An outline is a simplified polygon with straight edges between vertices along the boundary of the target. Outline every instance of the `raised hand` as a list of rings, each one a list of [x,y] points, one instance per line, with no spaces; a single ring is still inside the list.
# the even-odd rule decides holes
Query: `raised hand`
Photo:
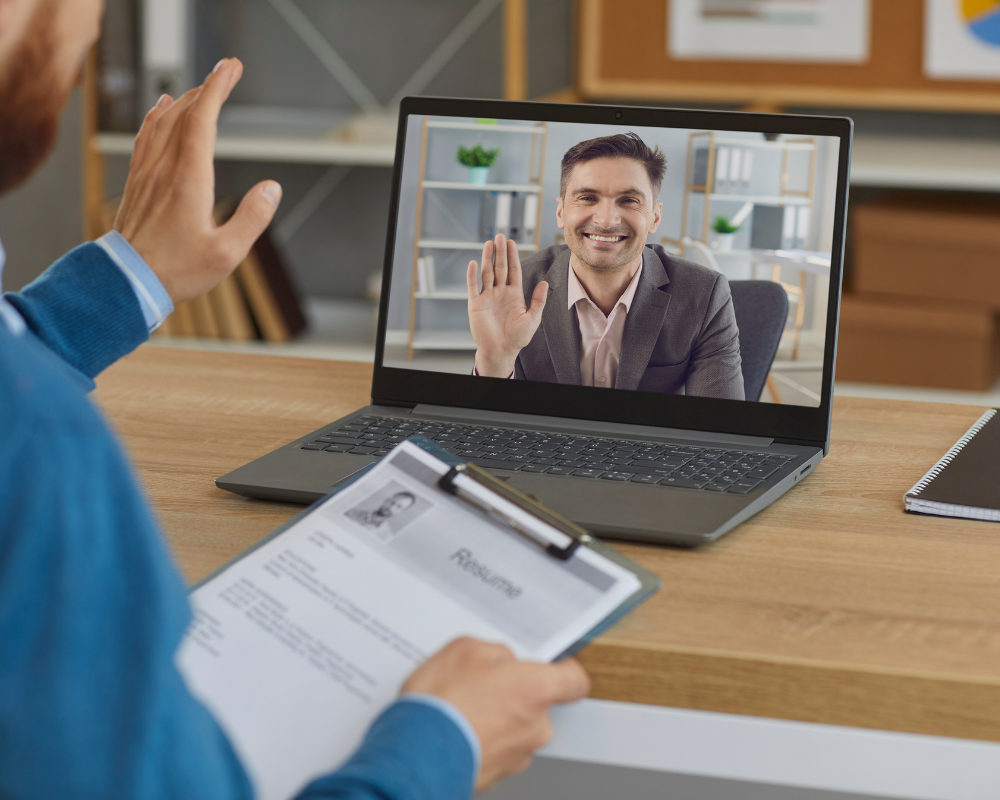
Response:
[[[530,765],[534,751],[547,743],[552,734],[548,714],[552,705],[573,702],[586,696],[590,688],[589,678],[579,663],[571,659],[553,665],[517,661],[509,649],[501,645],[464,638],[452,642],[418,668],[402,687],[402,691],[435,695],[448,701],[464,715],[475,731],[481,745],[482,761],[476,784],[477,791],[485,790],[507,775],[522,771]]]
[[[273,181],[261,181],[245,195],[229,222],[217,227],[213,219],[215,192],[213,157],[220,109],[242,74],[242,64],[236,59],[223,59],[201,85],[174,101],[165,95],[147,115],[135,142],[126,188],[114,224],[156,274],[175,303],[191,299],[208,291],[236,268],[273,217],[282,194],[280,185]]]
[[[468,305],[471,330],[477,347],[475,365],[479,375],[505,378],[511,376],[518,353],[530,342],[540,323],[548,292],[548,282],[540,282],[533,291],[530,307],[526,306],[523,290],[521,265],[516,244],[499,233],[493,241],[486,241],[482,255],[482,286],[480,290],[477,261],[470,261],[467,271]]]

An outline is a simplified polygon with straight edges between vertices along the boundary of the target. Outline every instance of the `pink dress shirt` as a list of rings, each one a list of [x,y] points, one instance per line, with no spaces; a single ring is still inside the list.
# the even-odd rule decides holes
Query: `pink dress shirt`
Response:
[[[615,386],[626,318],[635,294],[642,271],[641,265],[608,317],[593,302],[570,264],[568,268],[568,309],[576,306],[578,340],[581,346],[581,360],[580,365],[581,385],[611,388]],[[478,371],[474,366],[473,375],[478,376]],[[507,379],[514,379],[513,371]]]
[[[636,291],[642,269],[637,270],[630,283],[607,317],[590,298],[570,264],[568,280],[568,309],[576,306],[581,357],[580,367],[581,385],[611,388],[615,386],[626,318]]]

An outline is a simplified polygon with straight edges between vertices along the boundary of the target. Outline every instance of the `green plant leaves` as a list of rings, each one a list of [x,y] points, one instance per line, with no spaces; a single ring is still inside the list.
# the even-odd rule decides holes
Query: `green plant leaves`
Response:
[[[488,150],[477,144],[473,148],[469,149],[459,145],[457,155],[457,159],[459,163],[467,167],[491,167],[496,161],[500,152],[499,148]]]

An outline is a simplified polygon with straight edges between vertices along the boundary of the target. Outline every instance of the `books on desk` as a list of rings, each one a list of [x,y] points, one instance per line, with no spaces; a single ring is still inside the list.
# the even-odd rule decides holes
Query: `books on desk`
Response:
[[[904,508],[908,512],[1000,522],[1000,424],[997,420],[997,409],[989,409],[904,497]]]

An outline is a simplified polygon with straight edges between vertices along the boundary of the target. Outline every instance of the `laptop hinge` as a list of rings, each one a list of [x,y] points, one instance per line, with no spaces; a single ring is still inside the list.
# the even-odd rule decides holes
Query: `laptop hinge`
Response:
[[[576,434],[636,436],[690,440],[702,442],[715,442],[765,448],[774,442],[773,438],[680,429],[588,420],[580,420],[557,417],[423,404],[418,404],[413,408],[412,413],[423,417],[453,421],[466,420],[483,424],[509,424],[529,429],[534,428]]]

